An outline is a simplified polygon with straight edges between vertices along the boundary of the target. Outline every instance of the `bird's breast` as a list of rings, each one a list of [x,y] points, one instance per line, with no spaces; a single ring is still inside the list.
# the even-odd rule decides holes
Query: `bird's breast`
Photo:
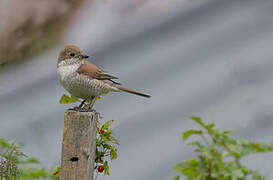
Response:
[[[93,96],[102,95],[100,94],[106,93],[112,90],[113,88],[108,84],[101,80],[94,79],[86,75],[80,74],[77,71],[77,70],[79,66],[74,66],[69,66],[59,67],[58,70],[58,74],[59,80],[62,85],[68,92],[74,96],[85,99],[91,98]]]
[[[62,66],[58,67],[58,71],[57,69],[59,80],[62,83],[60,84],[66,83],[66,81],[75,76],[76,76],[77,70],[79,67],[79,65],[69,65],[65,66]]]

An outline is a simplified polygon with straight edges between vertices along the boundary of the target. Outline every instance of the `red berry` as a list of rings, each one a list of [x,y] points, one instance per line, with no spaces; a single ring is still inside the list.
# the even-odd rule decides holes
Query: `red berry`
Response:
[[[104,167],[103,166],[99,166],[97,169],[99,173],[102,173],[104,171]]]
[[[57,171],[52,174],[55,175],[55,176],[59,174],[60,172]]]
[[[101,129],[100,132],[102,135],[104,133],[104,129]]]

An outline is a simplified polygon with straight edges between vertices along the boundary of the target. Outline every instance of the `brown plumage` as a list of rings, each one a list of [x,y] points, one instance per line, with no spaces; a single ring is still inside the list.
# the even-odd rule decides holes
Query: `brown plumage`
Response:
[[[85,62],[81,65],[80,66],[77,71],[80,75],[81,74],[87,75],[95,79],[101,80],[105,80],[118,79],[118,78],[111,75],[105,72],[101,69],[87,61],[83,61]]]

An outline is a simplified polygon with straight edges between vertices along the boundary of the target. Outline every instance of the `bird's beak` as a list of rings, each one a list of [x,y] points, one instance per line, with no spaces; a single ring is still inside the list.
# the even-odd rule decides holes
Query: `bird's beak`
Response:
[[[82,58],[86,59],[90,57],[89,56],[85,54],[84,55],[83,53]]]

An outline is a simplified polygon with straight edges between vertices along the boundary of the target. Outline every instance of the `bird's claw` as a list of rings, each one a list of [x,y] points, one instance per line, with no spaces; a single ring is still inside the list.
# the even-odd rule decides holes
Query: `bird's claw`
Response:
[[[82,108],[78,106],[75,107],[67,109],[70,110],[81,112],[91,112],[96,111],[94,109]]]
[[[78,106],[76,106],[72,108],[67,109],[70,110],[76,111],[83,112],[85,109]]]

